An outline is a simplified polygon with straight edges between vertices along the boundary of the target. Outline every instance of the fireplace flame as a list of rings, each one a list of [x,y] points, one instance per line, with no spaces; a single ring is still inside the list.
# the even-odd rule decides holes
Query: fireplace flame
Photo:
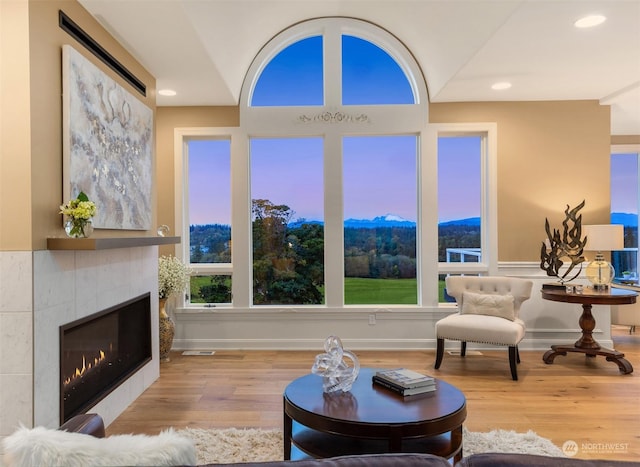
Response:
[[[105,360],[105,351],[100,350],[98,356],[91,360],[87,363],[85,354],[82,357],[82,368],[76,368],[72,376],[68,377],[63,381],[63,385],[67,386],[74,382],[88,373],[91,369],[96,367]]]

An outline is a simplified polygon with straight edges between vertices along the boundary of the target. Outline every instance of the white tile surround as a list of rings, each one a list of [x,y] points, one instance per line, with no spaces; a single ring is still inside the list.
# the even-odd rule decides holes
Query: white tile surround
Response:
[[[0,437],[5,436],[13,431],[17,422],[22,420],[26,425],[31,423],[33,411],[33,334],[32,323],[33,319],[32,262],[32,252],[0,252],[0,415]]]
[[[0,415],[0,439],[13,432],[18,425],[58,427],[59,423],[59,326],[102,310],[144,293],[151,292],[151,320],[156,323],[158,317],[157,284],[157,268],[158,246],[91,251],[68,251],[0,252]],[[108,425],[159,376],[158,341],[158,328],[152,325],[152,360],[91,410],[100,412]]]

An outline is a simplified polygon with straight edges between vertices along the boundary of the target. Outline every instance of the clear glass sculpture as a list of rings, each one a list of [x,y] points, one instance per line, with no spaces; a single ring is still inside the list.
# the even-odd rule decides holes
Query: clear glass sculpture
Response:
[[[312,373],[316,374],[323,377],[323,392],[328,393],[339,391],[348,392],[351,388],[358,375],[360,367],[358,359],[354,353],[344,349],[341,340],[335,336],[330,336],[325,340],[324,347],[325,353],[318,354],[312,367]],[[351,360],[351,366],[344,360],[344,356]]]

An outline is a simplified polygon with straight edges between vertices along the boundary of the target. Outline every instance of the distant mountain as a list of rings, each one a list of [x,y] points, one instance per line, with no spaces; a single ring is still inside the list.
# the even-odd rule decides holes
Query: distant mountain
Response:
[[[638,215],[629,213],[611,213],[610,223],[615,224],[621,224],[625,226],[638,227]]]
[[[416,222],[408,220],[396,215],[391,214],[387,214],[383,216],[378,216],[372,219],[355,219],[351,218],[344,221],[344,226],[350,228],[367,228],[390,227],[416,227]]]
[[[397,215],[391,214],[387,214],[383,216],[378,216],[372,219],[358,219],[350,218],[344,221],[344,226],[348,228],[369,228],[392,227],[397,227],[416,228],[416,222],[408,220]],[[440,223],[439,226],[461,226],[480,227],[480,217],[473,217],[471,218],[459,219]],[[303,224],[318,224],[322,225],[323,221],[311,220],[299,220],[289,224],[289,228],[296,228]]]
[[[475,226],[479,227],[481,222],[480,221],[480,217],[471,217],[473,218],[468,218],[455,220],[444,222],[439,223],[439,226]]]

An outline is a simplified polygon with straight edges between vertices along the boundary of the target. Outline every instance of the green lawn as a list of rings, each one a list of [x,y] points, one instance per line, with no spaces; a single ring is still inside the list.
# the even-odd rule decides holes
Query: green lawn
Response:
[[[345,304],[349,305],[362,304],[417,304],[417,284],[416,279],[376,279],[354,278],[345,278]],[[444,281],[439,281],[439,301],[444,302],[443,294],[444,286]]]
[[[190,301],[195,304],[200,303],[206,303],[206,301],[200,297],[200,288],[203,286],[211,285],[211,276],[190,276]],[[231,276],[225,276],[225,284],[228,289],[230,295],[231,292]],[[223,302],[227,302],[224,299]]]
[[[190,279],[190,299],[191,303],[204,303],[204,301],[199,295],[200,288],[202,285],[206,285],[211,282],[209,276],[192,276]]]
[[[417,304],[417,292],[416,279],[377,279],[355,278],[345,278],[345,304],[349,305],[372,304],[388,305],[399,304]],[[211,283],[209,276],[195,276],[191,278],[191,303],[203,303],[203,300],[199,297],[198,292],[201,286]],[[444,302],[443,295],[444,285],[444,281],[439,281],[439,301]],[[230,279],[228,286],[231,287]]]
[[[345,304],[349,305],[360,304],[417,304],[417,294],[416,279],[376,279],[354,278],[345,278]]]

